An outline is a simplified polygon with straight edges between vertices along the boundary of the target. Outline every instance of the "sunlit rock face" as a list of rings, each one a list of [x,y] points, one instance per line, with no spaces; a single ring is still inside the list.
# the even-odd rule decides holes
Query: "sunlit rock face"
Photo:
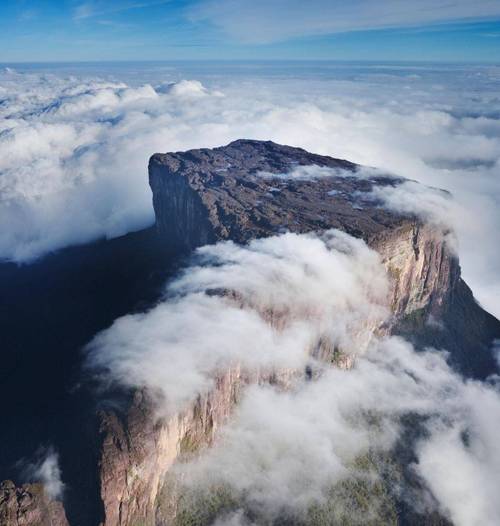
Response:
[[[5,481],[0,484],[0,523],[4,526],[69,526],[67,521],[62,503],[51,499],[45,492],[42,484],[26,484],[21,487],[17,487],[10,481]]]
[[[487,347],[491,339],[500,333],[498,322],[479,307],[460,276],[459,262],[448,240],[449,229],[412,212],[386,210],[379,200],[369,198],[374,189],[397,188],[404,180],[366,170],[347,161],[311,154],[303,150],[268,142],[240,140],[225,147],[155,155],[150,159],[149,172],[158,233],[162,243],[174,252],[189,252],[200,246],[226,240],[242,243],[287,232],[300,234],[338,229],[362,240],[378,253],[388,276],[387,317],[367,319],[356,341],[361,348],[372,335],[404,334],[418,345],[442,346],[452,350],[452,360],[461,371],[474,376],[486,376],[495,368]],[[242,389],[252,383],[273,383],[286,389],[293,378],[314,374],[309,370],[248,371],[236,365],[217,374],[212,389],[201,394],[186,407],[166,416],[158,413],[156,397],[144,390],[137,391],[125,417],[119,418],[111,412],[103,413],[101,429],[103,436],[100,467],[101,493],[104,508],[103,523],[107,526],[131,526],[135,524],[168,524],[175,519],[175,498],[164,486],[166,477],[175,463],[185,456],[211,445],[237,403]],[[318,359],[346,368],[353,367],[355,356],[341,352],[325,338],[308,351]],[[288,323],[289,311],[264,310],[259,312],[266,322],[279,330]],[[235,291],[216,291],[232,303],[244,305],[246,301]]]

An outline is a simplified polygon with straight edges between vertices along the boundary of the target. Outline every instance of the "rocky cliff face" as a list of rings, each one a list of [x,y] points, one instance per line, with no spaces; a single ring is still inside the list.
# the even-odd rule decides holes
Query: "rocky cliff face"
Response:
[[[384,332],[410,334],[417,343],[427,343],[431,334],[444,345],[454,343],[456,365],[466,373],[481,376],[492,370],[492,360],[487,351],[488,339],[499,327],[475,303],[461,279],[458,260],[444,241],[446,232],[413,216],[385,211],[375,202],[360,204],[359,196],[377,186],[398,185],[402,180],[383,176],[361,177],[356,174],[358,167],[349,162],[311,154],[302,150],[268,142],[237,141],[224,148],[155,155],[150,159],[149,172],[159,236],[172,251],[189,251],[203,244],[230,239],[240,243],[286,231],[301,233],[336,228],[363,239],[380,254],[391,281],[390,307],[394,315]],[[158,523],[162,521],[159,501],[165,477],[173,464],[188,452],[208,445],[213,441],[216,431],[227,419],[243,386],[252,381],[276,381],[272,375],[251,376],[239,370],[229,370],[219,376],[214,390],[201,396],[186,410],[168,419],[155,419],[153,404],[146,393],[137,393],[128,413],[123,420],[112,414],[103,415],[102,428],[104,438],[101,465],[101,492],[105,510],[104,525],[111,526]],[[476,337],[464,343],[457,335],[452,339],[447,323],[467,313],[474,315],[478,323],[491,326],[491,333],[476,331]],[[317,178],[308,167],[313,165],[324,172]],[[333,350],[325,347],[320,353],[324,358],[332,356]],[[350,359],[340,357],[339,366],[350,367]],[[283,177],[291,172],[295,177]]]
[[[393,320],[390,331],[410,337],[416,345],[434,345],[452,350],[455,365],[466,374],[483,378],[495,370],[495,363],[489,349],[491,342],[500,332],[498,321],[480,308],[460,276],[459,261],[445,241],[448,232],[413,215],[385,210],[376,200],[364,199],[374,188],[397,187],[405,180],[368,172],[350,162],[312,154],[300,149],[269,142],[238,140],[225,147],[154,155],[149,162],[149,177],[159,234],[164,243],[173,250],[191,250],[207,242],[229,239],[240,243],[286,231],[301,233],[336,228],[363,239],[380,254],[391,278]],[[474,323],[466,323],[468,317],[474,318]]]
[[[360,168],[349,162],[307,153],[300,149],[260,141],[237,141],[223,148],[154,155],[150,161],[149,170],[158,230],[162,239],[173,247],[190,250],[205,243],[228,239],[241,243],[256,238],[287,231],[299,233],[337,228],[364,240],[379,252],[392,278],[392,307],[395,315],[399,316],[427,307],[436,315],[444,302],[444,297],[460,277],[459,263],[445,244],[445,232],[421,221],[417,217],[386,211],[376,202],[363,200],[363,196],[377,187],[396,186],[404,181],[393,177],[357,175]]]
[[[5,481],[0,484],[0,524],[3,526],[69,526],[67,521],[62,503],[57,501],[51,500],[45,493],[42,484],[26,484],[21,487],[17,487],[10,481]]]
[[[444,240],[447,232],[410,214],[396,213],[381,208],[378,202],[362,198],[376,187],[393,187],[402,183],[401,179],[363,172],[350,162],[312,154],[300,149],[260,141],[237,141],[225,147],[154,155],[149,163],[149,179],[153,195],[159,246],[173,253],[188,253],[196,247],[221,240],[232,240],[239,243],[288,231],[302,233],[337,228],[363,240],[379,253],[390,278],[390,296],[387,301],[393,316],[382,328],[375,320],[368,320],[371,329],[387,333],[402,334],[419,346],[431,345],[450,349],[457,368],[471,376],[484,377],[495,369],[489,346],[492,339],[500,336],[500,322],[480,309],[460,275],[459,262]],[[150,526],[170,523],[175,513],[175,501],[164,481],[175,463],[211,444],[231,413],[245,385],[258,382],[287,386],[291,378],[298,375],[311,375],[311,371],[246,371],[237,366],[218,373],[213,390],[201,394],[186,408],[168,417],[157,415],[153,394],[143,390],[133,393],[127,409],[100,413],[100,459],[98,467],[102,515],[97,520],[105,526]],[[0,493],[0,525],[11,526],[33,524],[61,526],[67,524],[61,504],[46,499],[38,484],[17,488],[8,481],[2,485]],[[310,352],[345,368],[352,366],[352,358],[341,354],[325,340]],[[286,313],[262,312],[267,322],[277,326],[286,322]],[[229,301],[241,301],[230,291],[223,291]]]
[[[159,498],[168,472],[175,462],[212,444],[218,430],[227,420],[239,399],[241,390],[247,384],[260,382],[286,384],[294,371],[246,372],[235,366],[216,377],[214,390],[199,395],[188,408],[168,417],[159,417],[155,412],[155,401],[147,391],[137,391],[124,420],[113,413],[103,413],[101,431],[103,435],[102,455],[100,464],[101,494],[104,506],[104,525],[111,526],[146,524],[158,524],[161,511]]]

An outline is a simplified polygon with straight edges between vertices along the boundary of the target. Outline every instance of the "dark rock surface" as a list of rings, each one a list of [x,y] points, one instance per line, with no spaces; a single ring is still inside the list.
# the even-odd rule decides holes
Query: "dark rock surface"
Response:
[[[309,153],[304,150],[262,141],[238,140],[225,147],[155,155],[150,158],[149,177],[158,228],[164,240],[179,248],[191,249],[201,245],[223,239],[229,239],[241,243],[255,238],[287,231],[300,233],[331,228],[337,228],[357,237],[368,238],[380,232],[403,223],[405,218],[377,207],[375,202],[360,204],[360,197],[357,193],[370,192],[374,186],[396,185],[403,180],[387,177],[358,178],[355,173],[360,167],[347,161]],[[313,180],[295,180],[265,177],[261,173],[285,174],[299,167],[313,165],[338,171],[339,177],[323,177]]]
[[[362,168],[347,161],[309,153],[302,149],[281,145],[268,141],[237,140],[225,147],[152,155],[149,165],[149,179],[152,190],[158,232],[165,243],[175,250],[190,250],[206,243],[229,239],[239,243],[287,231],[300,233],[336,228],[363,239],[380,253],[393,280],[393,308],[397,319],[392,331],[408,337],[419,347],[431,345],[450,350],[454,365],[466,375],[483,378],[496,371],[496,364],[490,349],[493,339],[500,337],[500,322],[486,312],[476,303],[470,290],[461,278],[458,260],[447,247],[444,239],[446,232],[425,223],[410,214],[395,213],[380,208],[377,202],[362,198],[376,186],[398,186],[404,179],[376,175],[359,177],[356,172]],[[333,175],[312,180],[290,179],[281,176],[299,168],[312,165],[333,169]]]

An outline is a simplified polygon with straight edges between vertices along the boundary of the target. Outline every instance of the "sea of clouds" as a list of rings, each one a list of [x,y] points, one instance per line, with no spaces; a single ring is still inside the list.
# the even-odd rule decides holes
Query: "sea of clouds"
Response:
[[[500,221],[500,69],[493,67],[382,66],[250,64],[237,66],[109,66],[70,68],[11,67],[0,72],[0,259],[27,265],[58,249],[145,228],[154,222],[146,167],[151,153],[222,145],[239,138],[268,139],[349,160],[451,192],[430,191],[412,181],[368,196],[393,210],[413,212],[455,228],[464,275],[482,304],[500,315],[499,246],[497,240]],[[333,230],[319,236],[286,234],[240,247],[228,242],[200,249],[187,269],[167,286],[164,299],[148,312],[124,316],[95,338],[87,349],[87,366],[100,373],[102,380],[158,392],[167,414],[212,388],[215,374],[236,364],[251,369],[303,369],[311,364],[311,351],[322,340],[356,357],[354,369],[343,371],[313,364],[322,373],[313,382],[299,382],[288,392],[262,386],[250,387],[219,445],[188,468],[191,483],[226,483],[271,517],[292,503],[301,508],[322,499],[329,487],[349,475],[353,460],[371,449],[390,450],[401,436],[401,416],[411,413],[425,418],[426,433],[416,443],[414,472],[422,479],[434,498],[419,505],[435,505],[458,526],[499,524],[498,498],[500,395],[495,377],[484,383],[463,379],[448,367],[445,354],[432,351],[417,354],[409,344],[399,339],[373,339],[371,330],[386,318],[387,277],[377,256],[360,241]],[[60,499],[64,489],[56,452],[50,449],[25,466],[25,480],[42,480],[49,495]],[[282,176],[300,179],[330,175],[312,166]],[[364,416],[376,413],[381,432],[374,434]],[[284,326],[267,324],[262,312],[287,320]],[[237,512],[226,523],[245,524],[246,518]],[[232,302],[220,294],[224,289],[237,292]],[[360,178],[374,172],[361,169]]]
[[[495,314],[500,314],[499,250],[496,241],[500,215],[500,100],[498,96],[500,70],[492,66],[361,66],[341,64],[291,65],[270,63],[266,65],[143,66],[19,67],[3,68],[0,75],[0,259],[29,263],[55,250],[103,237],[114,237],[151,225],[154,220],[146,166],[151,153],[222,145],[238,138],[268,139],[347,159],[451,191],[456,201],[451,216],[457,233],[464,275],[482,304]]]
[[[500,224],[500,68],[481,66],[362,66],[333,64],[292,66],[267,64],[225,67],[129,66],[70,68],[9,67],[0,72],[0,259],[29,264],[55,250],[105,237],[114,237],[152,225],[154,218],[147,178],[147,159],[155,152],[219,146],[239,138],[268,139],[349,160],[447,190],[454,196],[429,190],[410,182],[371,196],[391,209],[423,214],[430,220],[450,224],[456,230],[463,274],[484,306],[499,316],[500,297],[498,228]],[[500,400],[497,378],[484,383],[461,378],[447,366],[445,354],[433,351],[417,354],[408,343],[396,338],[372,339],[372,329],[386,318],[387,277],[376,255],[360,241],[335,231],[319,236],[286,234],[240,247],[228,242],[200,249],[188,269],[167,286],[164,300],[147,312],[123,317],[95,338],[87,350],[87,365],[108,381],[158,392],[168,414],[212,387],[216,372],[236,364],[249,368],[303,369],[311,363],[311,351],[321,339],[357,357],[353,370],[345,371],[314,364],[321,373],[315,381],[299,382],[290,392],[260,385],[249,388],[218,446],[189,466],[189,483],[226,483],[270,516],[321,500],[330,486],[352,474],[352,460],[374,448],[389,451],[401,435],[401,417],[409,413],[425,417],[426,434],[416,443],[414,469],[434,498],[419,505],[435,505],[458,526],[499,524]],[[60,499],[64,489],[56,451],[49,449],[24,466],[25,479],[42,481],[49,496]],[[260,315],[271,310],[289,321],[277,330]],[[322,176],[309,166],[291,175],[299,179]],[[364,417],[376,413],[381,432],[374,434]],[[236,302],[206,291],[236,290]],[[236,513],[225,524],[246,524],[244,515]]]

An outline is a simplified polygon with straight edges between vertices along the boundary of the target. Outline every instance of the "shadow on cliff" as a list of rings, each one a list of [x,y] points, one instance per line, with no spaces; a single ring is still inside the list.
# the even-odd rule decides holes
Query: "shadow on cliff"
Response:
[[[500,321],[483,309],[476,301],[470,288],[462,279],[458,278],[455,284],[448,294],[442,309],[442,315],[437,319],[433,319],[425,309],[416,310],[398,322],[394,333],[402,336],[415,345],[417,349],[423,349],[429,347],[444,349],[450,353],[449,360],[453,368],[467,377],[483,380],[489,376],[498,372],[498,366],[492,350],[493,341],[500,338]]]
[[[74,526],[96,525],[101,514],[97,474],[98,457],[96,403],[91,391],[81,384],[81,348],[99,331],[110,325],[115,318],[135,310],[142,310],[157,299],[166,277],[173,268],[173,258],[160,244],[155,231],[151,228],[115,239],[63,250],[30,265],[0,264],[0,332],[2,336],[0,379],[0,396],[3,402],[0,432],[0,480],[9,478],[20,484],[20,474],[14,464],[22,458],[30,458],[40,446],[53,445],[59,453],[65,491],[64,500],[69,521]]]

